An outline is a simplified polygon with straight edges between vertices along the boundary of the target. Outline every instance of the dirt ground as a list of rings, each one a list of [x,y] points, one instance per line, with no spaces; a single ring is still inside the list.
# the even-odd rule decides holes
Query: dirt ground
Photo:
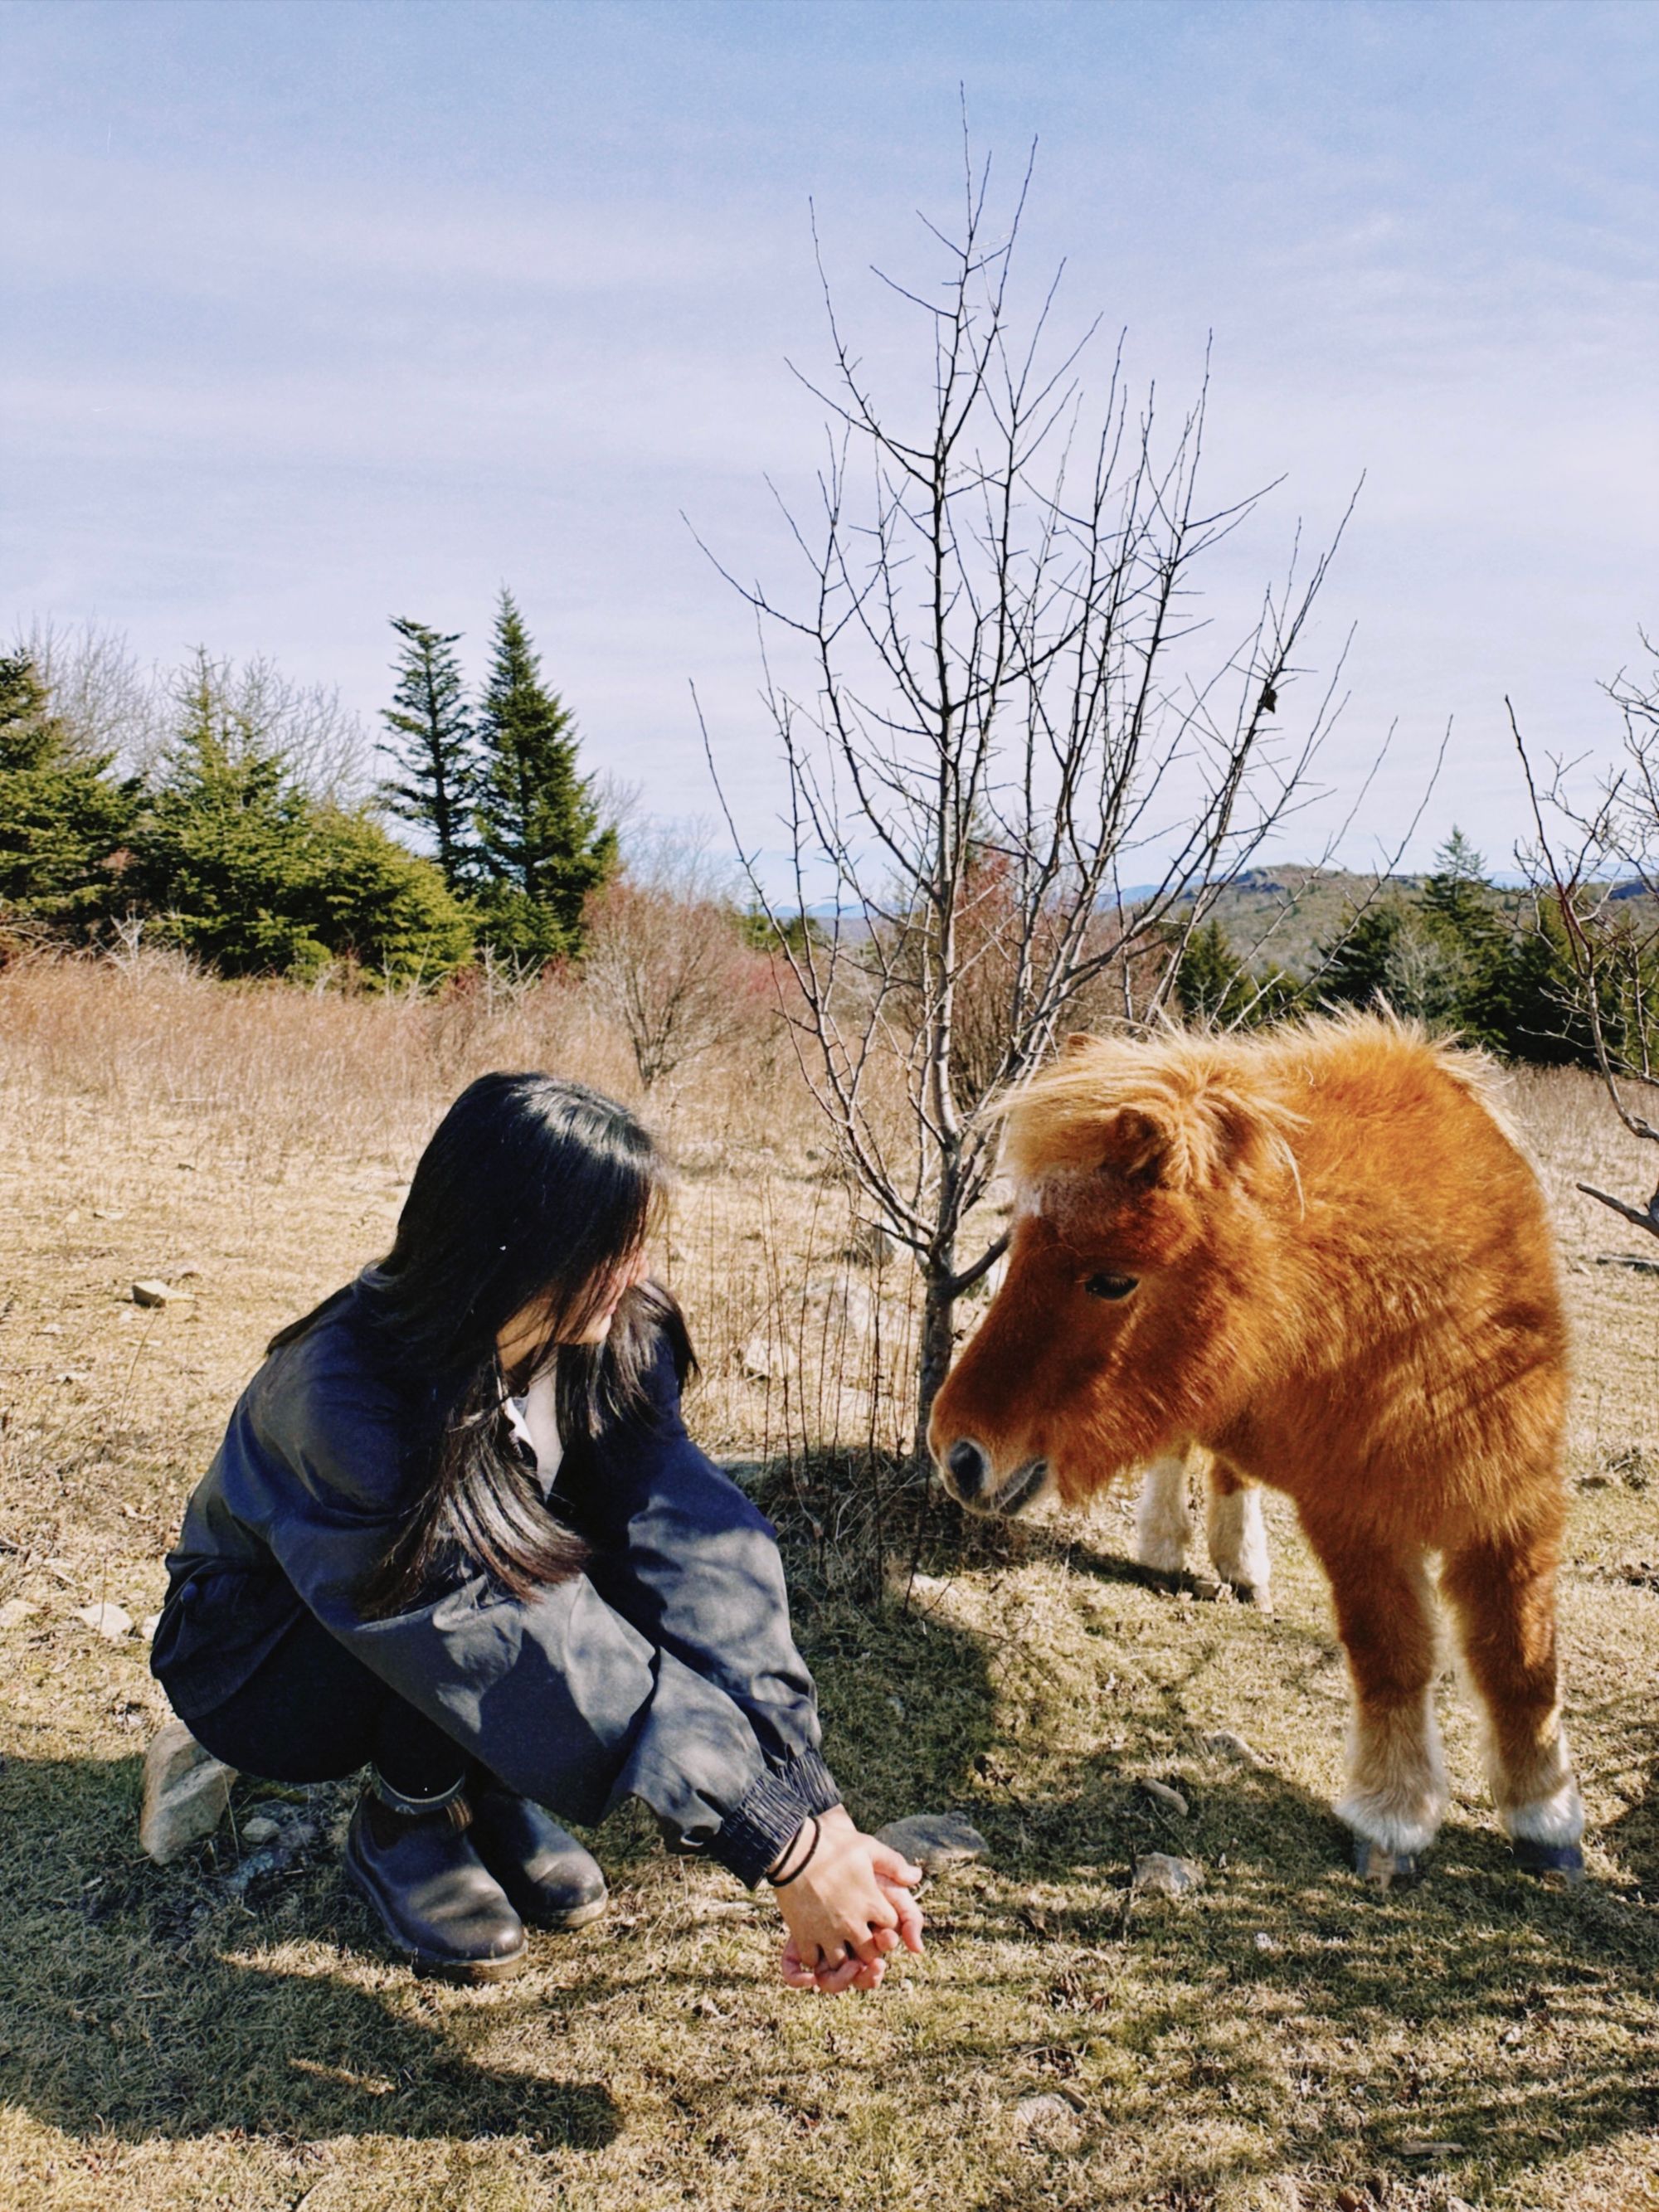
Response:
[[[569,995],[465,1010],[223,989],[143,963],[0,975],[0,1597],[33,1608],[1,1636],[6,1912],[0,1926],[0,2205],[256,2212],[653,2212],[813,2207],[1519,2208],[1659,2207],[1659,1854],[1652,1718],[1659,1632],[1659,1275],[1601,1261],[1636,1238],[1571,1189],[1579,1176],[1637,1196],[1645,1164],[1581,1077],[1521,1077],[1511,1100],[1558,1206],[1578,1340],[1570,1547],[1562,1595],[1568,1710],[1591,1821],[1589,1884],[1559,1893],[1516,1876],[1483,1794],[1470,1712],[1449,1678],[1441,1702],[1457,1798],[1422,1886],[1383,1898],[1359,1887],[1328,1808],[1340,1778],[1346,1691],[1322,1587],[1284,1509],[1272,1507],[1277,1612],[1164,1596],[1129,1575],[1127,1500],[1014,1532],[994,1556],[930,1548],[908,1607],[841,1571],[835,1528],[796,1558],[798,1628],[822,1686],[829,1753],[860,1819],[960,1809],[989,1840],[988,1859],[929,1886],[929,1949],[872,1998],[802,1998],[778,1983],[776,1914],[718,1872],[665,1859],[642,1818],[622,1814],[592,1838],[614,1887],[611,1916],[577,1936],[538,1938],[530,1970],[489,1992],[420,1983],[388,1961],[335,1865],[345,1792],[308,1793],[315,1841],[275,1866],[227,1830],[189,1863],[158,1871],[137,1850],[135,1795],[142,1747],[161,1711],[139,1627],[110,1642],[75,1617],[103,1601],[143,1621],[161,1602],[163,1551],[265,1335],[385,1246],[410,1161],[447,1097],[481,1066],[551,1064],[622,1088],[621,1057]],[[691,1421],[711,1448],[782,1484],[813,1455],[902,1436],[903,1275],[848,1258],[852,1213],[785,1054],[702,1071],[664,1114],[685,1167],[665,1255],[706,1359]],[[1128,1906],[1129,1866],[1149,1849],[1196,1860],[1201,1888]],[[147,1310],[131,1285],[155,1276],[185,1295]],[[1218,1729],[1246,1738],[1256,1765],[1206,1747]],[[1185,1818],[1140,1789],[1151,1778],[1188,1796]],[[240,1820],[274,1794],[245,1781]]]

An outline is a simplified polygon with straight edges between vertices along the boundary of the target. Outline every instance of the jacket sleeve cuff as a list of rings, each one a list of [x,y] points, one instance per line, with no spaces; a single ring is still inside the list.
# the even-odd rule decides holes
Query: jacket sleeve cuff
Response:
[[[805,1750],[796,1753],[773,1771],[789,1782],[801,1799],[809,1814],[818,1814],[839,1807],[842,1802],[842,1793],[825,1762],[816,1750]]]
[[[738,1806],[728,1814],[708,1845],[708,1854],[752,1889],[758,1886],[812,1811],[797,1788],[792,1770],[768,1770],[759,1777]]]

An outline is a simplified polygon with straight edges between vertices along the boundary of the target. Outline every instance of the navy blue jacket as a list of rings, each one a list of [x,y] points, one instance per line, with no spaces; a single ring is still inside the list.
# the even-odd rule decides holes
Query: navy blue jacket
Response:
[[[551,1500],[594,1547],[585,1571],[520,1601],[480,1572],[460,1573],[421,1603],[389,1619],[364,1619],[356,1593],[389,1545],[429,1468],[440,1419],[434,1401],[386,1372],[352,1285],[307,1333],[270,1355],[239,1401],[212,1467],[189,1501],[151,1662],[180,1718],[203,1717],[242,1686],[305,1607],[362,1663],[515,1790],[577,1820],[592,1823],[629,1795],[642,1799],[678,1843],[707,1851],[753,1887],[808,1815],[840,1801],[822,1757],[813,1683],[793,1643],[775,1532],[741,1491],[694,1446],[681,1419],[678,1377],[665,1343],[649,1376],[651,1416],[611,1422],[593,1441],[566,1449]]]

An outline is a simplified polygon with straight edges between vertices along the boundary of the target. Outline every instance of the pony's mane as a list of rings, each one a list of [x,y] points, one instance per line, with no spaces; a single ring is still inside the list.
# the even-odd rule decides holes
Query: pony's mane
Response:
[[[1496,1097],[1497,1072],[1485,1055],[1429,1039],[1420,1027],[1383,1011],[1316,1015],[1270,1031],[1245,1034],[1174,1029],[1146,1038],[1073,1036],[1056,1058],[996,1103],[1006,1127],[1006,1164],[1022,1183],[1097,1163],[1103,1134],[1111,1130],[1132,1133],[1115,1146],[1133,1168],[1133,1132],[1142,1131],[1146,1154],[1162,1153],[1169,1180],[1190,1185],[1213,1182],[1231,1165],[1254,1158],[1297,1176],[1293,1138],[1304,1118],[1291,1102],[1313,1062],[1376,1056],[1429,1057],[1445,1076],[1473,1096],[1509,1133]]]

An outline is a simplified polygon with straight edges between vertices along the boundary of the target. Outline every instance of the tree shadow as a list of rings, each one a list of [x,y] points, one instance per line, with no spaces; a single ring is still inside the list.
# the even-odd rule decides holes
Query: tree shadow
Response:
[[[1420,2183],[1422,2144],[1449,2145],[1440,2163],[1470,2191],[1501,2185],[1659,2122],[1659,1916],[1607,1863],[1659,1881],[1659,1802],[1651,1788],[1599,1838],[1604,1879],[1557,1891],[1518,1873],[1490,1809],[1455,1808],[1418,1886],[1382,1895],[1351,1872],[1348,1837],[1328,1803],[1273,1769],[1243,1766],[1206,1747],[1200,1654],[1158,1686],[1158,1712],[1117,1711],[1130,1739],[1069,1760],[1031,1757],[997,1729],[991,1648],[969,1631],[934,1627],[937,1651],[912,1668],[903,1692],[908,1720],[923,1749],[921,1787],[945,1802],[964,1803],[991,1845],[986,1870],[956,1878],[955,1895],[972,1894],[975,1932],[1019,1960],[1011,1976],[1042,1998],[1049,1958],[1055,2027],[1038,2067],[1087,2075],[1091,2042],[1109,2016],[1112,2040],[1145,2059],[1186,2122],[1208,2113],[1215,2144],[1237,2143],[1253,2121],[1257,2146],[1217,2153],[1207,2179],[1172,2170],[1166,2195],[1150,2189],[1146,2172],[1090,2202],[1200,2206],[1224,2186],[1308,2163],[1340,2173],[1381,2175],[1391,2186]],[[820,1677],[833,1705],[849,1697],[878,1723],[888,1672],[903,1646],[887,1631],[850,1662],[826,1652]],[[1254,1616],[1249,1629],[1281,1651],[1286,1694],[1336,1663],[1334,1644],[1306,1625]],[[1133,1862],[1151,1850],[1194,1858],[1207,1873],[1203,1888],[1180,1900],[1130,1895]],[[1138,1570],[1041,1530],[1033,1547],[1094,1577],[1139,1584]],[[1597,1715],[1598,1735],[1623,1736],[1632,1765],[1651,1740],[1639,1684],[1614,1716]],[[988,2050],[979,2024],[928,2046],[939,2068],[983,2066]],[[1189,1814],[1176,1815],[1140,1789],[1139,1776],[1167,1769],[1173,1741]],[[1010,2212],[1032,2200],[1030,2174],[981,2201]],[[1108,2112],[1084,2112],[1079,2154],[1113,2124]],[[1297,2069],[1308,2069],[1306,2090],[1285,2102]],[[947,1942],[953,1890],[942,1887]]]

